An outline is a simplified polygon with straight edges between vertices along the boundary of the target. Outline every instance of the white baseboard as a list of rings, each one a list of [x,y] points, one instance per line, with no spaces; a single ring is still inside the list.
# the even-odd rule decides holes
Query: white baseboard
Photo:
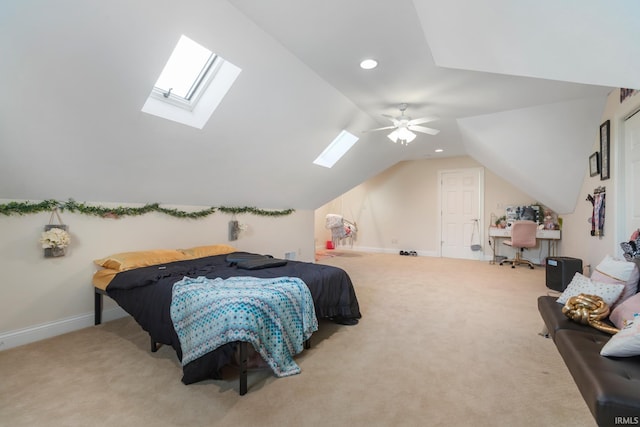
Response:
[[[357,250],[365,252],[384,253],[395,254],[400,255],[400,249],[390,248],[386,248],[364,247],[359,247]],[[438,257],[438,252],[434,251],[416,250],[417,256],[430,257]]]
[[[58,320],[30,327],[12,331],[0,334],[0,351],[5,350],[38,341],[92,326],[94,325],[94,312]],[[124,310],[119,307],[103,310],[102,321],[104,322],[113,320],[124,317],[129,315]]]
[[[384,248],[363,246],[353,245],[355,246],[345,245],[338,245],[334,250],[347,250],[359,252],[380,253],[399,254],[400,249],[390,248]],[[437,252],[433,251],[424,251],[418,250],[417,252],[418,256],[436,257],[438,256]]]
[[[335,248],[336,251],[345,250],[359,252],[374,253],[378,253],[399,254],[400,249],[390,248],[384,248],[361,246],[354,245],[353,247],[348,245],[340,245]],[[427,257],[439,257],[438,251],[433,251],[417,250],[417,255]],[[492,256],[489,254],[482,253],[478,255],[478,258],[472,258],[482,261],[488,261],[492,260]],[[317,250],[323,250],[324,248],[318,246]]]

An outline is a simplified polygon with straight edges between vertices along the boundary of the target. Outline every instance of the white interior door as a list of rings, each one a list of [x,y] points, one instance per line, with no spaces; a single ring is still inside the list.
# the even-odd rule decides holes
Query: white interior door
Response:
[[[624,161],[626,192],[626,222],[626,235],[625,239],[628,239],[633,230],[640,228],[640,197],[637,196],[640,194],[640,113],[639,111],[624,122],[625,148],[625,157]]]
[[[482,256],[482,251],[471,251],[472,235],[474,228],[474,221],[478,219],[478,226],[474,242],[482,244],[483,240],[482,195],[484,171],[482,168],[465,169],[439,172],[441,216],[440,232],[441,238],[441,256],[452,258],[477,259]]]

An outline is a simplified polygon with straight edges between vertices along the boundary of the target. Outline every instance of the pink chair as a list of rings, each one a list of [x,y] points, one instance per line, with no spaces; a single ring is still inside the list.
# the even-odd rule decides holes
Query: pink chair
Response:
[[[512,265],[512,268],[519,264],[527,264],[531,269],[535,268],[532,262],[523,258],[522,255],[524,248],[531,248],[537,246],[536,233],[538,226],[537,222],[529,221],[514,221],[511,228],[511,240],[506,240],[503,243],[516,249],[515,256],[513,259],[506,259],[501,261],[500,266],[509,261]]]

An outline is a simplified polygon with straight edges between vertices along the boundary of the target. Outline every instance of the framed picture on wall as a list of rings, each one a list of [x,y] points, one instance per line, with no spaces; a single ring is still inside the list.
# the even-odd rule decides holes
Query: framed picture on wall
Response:
[[[598,152],[594,152],[589,158],[589,164],[590,176],[593,177],[599,174],[600,172],[599,154]]]
[[[600,179],[605,180],[610,178],[610,121],[606,120],[600,127]]]

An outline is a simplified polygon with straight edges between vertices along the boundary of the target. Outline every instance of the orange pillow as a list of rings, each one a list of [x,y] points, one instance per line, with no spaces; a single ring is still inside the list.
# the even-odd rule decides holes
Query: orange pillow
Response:
[[[100,289],[105,290],[110,282],[115,276],[120,271],[111,269],[102,269],[97,271],[96,271],[93,277],[92,282],[95,287]]]
[[[183,252],[171,249],[159,249],[157,250],[117,253],[101,259],[94,260],[94,263],[102,267],[115,270],[124,271],[136,268],[184,260],[187,258]]]
[[[199,246],[187,249],[182,249],[181,251],[188,259],[192,259],[225,254],[231,253],[237,251],[237,249],[231,246],[224,244],[218,244],[214,245]]]

